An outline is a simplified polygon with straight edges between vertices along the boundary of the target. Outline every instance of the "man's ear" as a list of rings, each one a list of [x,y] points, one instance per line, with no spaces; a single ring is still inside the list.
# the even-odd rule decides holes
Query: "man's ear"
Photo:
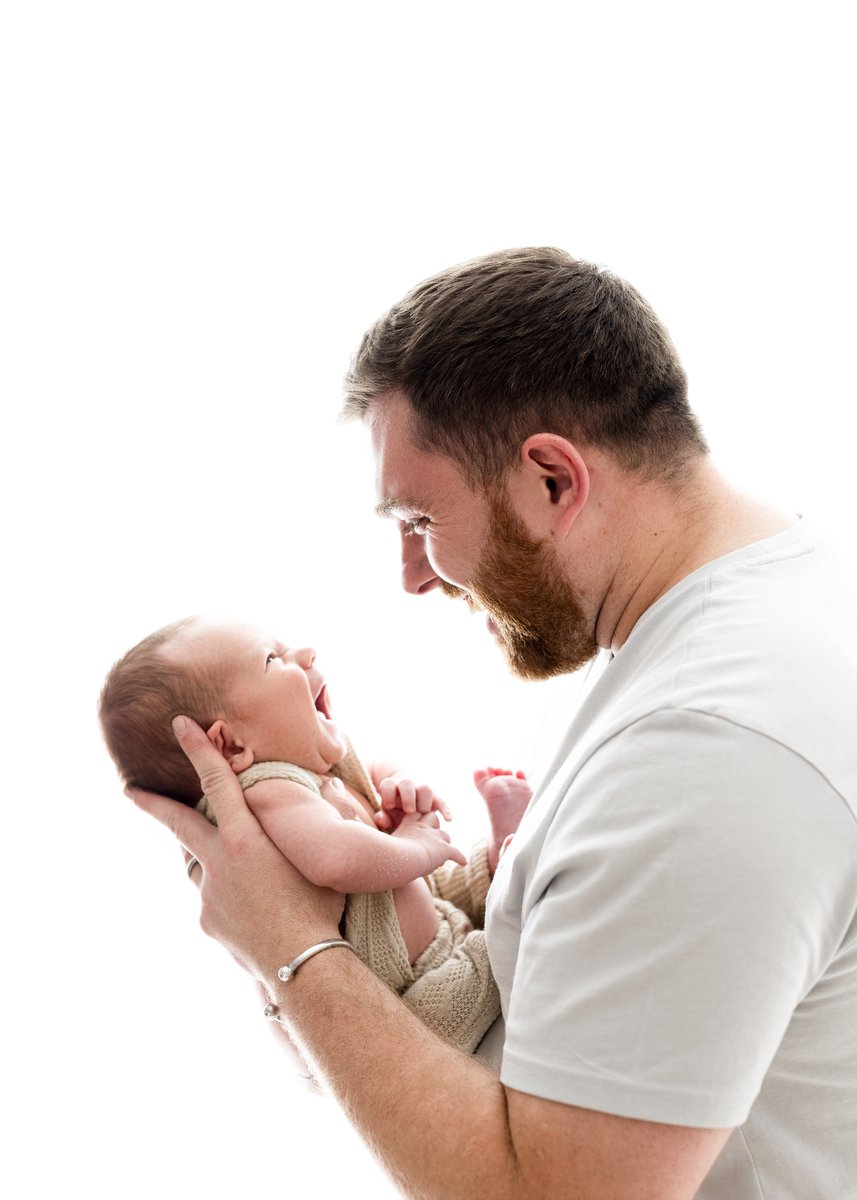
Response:
[[[217,719],[206,732],[208,738],[228,762],[234,773],[238,774],[253,764],[254,758],[252,749],[241,741],[230,726],[223,719]]]
[[[526,495],[530,514],[541,529],[547,524],[556,535],[564,536],[589,498],[590,474],[585,461],[577,447],[566,439],[554,434],[543,433],[530,436],[521,448],[521,461]]]

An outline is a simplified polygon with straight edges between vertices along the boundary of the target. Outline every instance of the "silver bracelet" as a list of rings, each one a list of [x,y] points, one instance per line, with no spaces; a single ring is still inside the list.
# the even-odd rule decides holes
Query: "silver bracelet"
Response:
[[[327,949],[340,946],[353,949],[348,941],[340,939],[326,941],[313,945],[299,955],[288,964],[279,968],[277,975],[282,982],[288,982],[296,973],[299,967],[313,956]],[[266,1018],[276,1020],[279,1016],[279,1008],[273,1004],[267,1004],[262,1012]]]

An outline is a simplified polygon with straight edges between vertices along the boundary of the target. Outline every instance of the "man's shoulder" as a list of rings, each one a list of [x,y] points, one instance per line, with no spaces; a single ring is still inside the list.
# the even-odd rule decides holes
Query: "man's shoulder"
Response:
[[[792,536],[773,540],[727,557],[680,585],[657,611],[647,615],[605,675],[605,702],[601,716],[605,737],[657,711],[681,711],[712,716],[778,742],[839,779],[848,773],[853,790],[849,724],[857,705],[857,643],[844,635],[853,617],[857,595],[839,557],[811,533],[786,531]]]

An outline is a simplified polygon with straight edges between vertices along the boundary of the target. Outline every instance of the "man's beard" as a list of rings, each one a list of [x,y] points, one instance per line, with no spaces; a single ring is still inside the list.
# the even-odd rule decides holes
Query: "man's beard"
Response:
[[[443,591],[452,596],[470,595],[477,606],[487,613],[495,626],[497,639],[512,671],[524,679],[537,680],[575,671],[595,657],[598,647],[575,591],[566,579],[553,547],[548,543],[534,540],[502,494],[496,493],[490,499],[491,530],[473,579],[465,590],[443,583]]]

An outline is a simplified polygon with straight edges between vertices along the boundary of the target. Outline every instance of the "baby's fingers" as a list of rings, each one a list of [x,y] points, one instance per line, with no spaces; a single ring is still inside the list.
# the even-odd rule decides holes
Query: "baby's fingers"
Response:
[[[448,849],[448,858],[462,866],[467,866],[467,858],[457,847],[450,845]]]
[[[447,843],[446,850],[447,859],[454,861],[463,866],[467,864],[467,859],[457,846],[452,845],[449,834],[445,830],[441,830],[437,824],[437,818],[435,814],[431,814],[429,819],[435,827],[437,836],[443,841]]]
[[[415,797],[416,809],[421,813],[428,813],[432,811],[439,811],[443,812],[442,802],[438,801],[430,787],[426,785],[421,785],[415,789]]]
[[[400,804],[404,811],[410,813],[417,811],[417,790],[413,781],[406,779],[400,779],[397,784]]]
[[[400,807],[399,800],[398,786],[395,780],[389,777],[380,781],[378,788],[383,808],[388,810]]]
[[[379,789],[384,807],[388,809],[400,808],[407,813],[414,813],[418,807],[416,798],[417,790],[413,781],[402,778],[389,777],[381,781]]]
[[[438,797],[434,797],[432,806],[433,810],[439,812],[447,822],[452,820],[452,813],[447,803]]]

